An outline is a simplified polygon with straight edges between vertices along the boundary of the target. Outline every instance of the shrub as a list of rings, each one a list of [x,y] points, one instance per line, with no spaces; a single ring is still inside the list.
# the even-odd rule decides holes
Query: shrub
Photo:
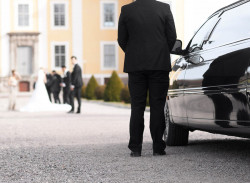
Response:
[[[123,84],[121,80],[115,71],[113,71],[112,75],[108,82],[104,92],[104,100],[107,101],[120,101],[120,97],[121,89],[123,88]]]
[[[84,84],[81,89],[81,96],[82,98],[86,98],[85,94],[86,90],[86,86]]]
[[[100,86],[96,87],[95,92],[96,99],[103,99],[104,97],[105,86],[103,85],[104,86]]]
[[[86,98],[91,100],[92,99],[96,99],[95,92],[96,87],[98,87],[98,84],[94,76],[92,75],[91,79],[90,79],[86,88],[85,94]]]
[[[126,84],[126,86],[122,88],[120,95],[121,102],[122,101],[124,101],[126,103],[130,103],[131,101],[129,90],[128,86]]]

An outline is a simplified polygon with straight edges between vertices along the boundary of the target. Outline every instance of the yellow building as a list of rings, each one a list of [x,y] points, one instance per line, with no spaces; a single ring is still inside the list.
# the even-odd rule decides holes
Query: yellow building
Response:
[[[44,67],[49,71],[56,70],[60,72],[62,65],[66,65],[71,70],[70,58],[71,54],[77,56],[80,65],[83,71],[83,76],[85,84],[93,73],[100,84],[104,84],[110,76],[113,70],[117,71],[119,75],[126,84],[127,80],[127,74],[123,73],[123,66],[124,54],[117,44],[117,29],[121,6],[132,2],[134,0],[0,0],[0,30],[1,34],[0,41],[0,92],[6,84],[6,79],[9,75],[12,69],[16,69],[18,73],[23,77],[20,83],[20,91],[30,91],[39,67]],[[184,11],[184,0],[160,0],[170,4],[174,15],[178,32],[178,37],[182,39],[184,30],[184,17],[182,11]]]

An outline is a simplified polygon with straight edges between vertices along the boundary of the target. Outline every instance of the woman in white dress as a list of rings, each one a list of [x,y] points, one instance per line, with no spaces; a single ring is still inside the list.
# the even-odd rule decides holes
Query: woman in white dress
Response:
[[[49,98],[45,85],[46,80],[46,76],[43,70],[44,69],[40,69],[38,73],[38,78],[36,83],[34,92],[33,92],[31,97],[27,105],[21,108],[20,109],[21,112],[34,112],[53,111],[62,111],[66,112],[70,110],[71,108],[71,106],[67,104],[52,104],[49,99]]]
[[[13,110],[13,111],[15,110],[16,102],[17,94],[17,90],[18,80],[20,80],[21,76],[20,78],[19,74],[17,74],[15,70],[12,70],[12,74],[9,78],[8,82],[10,95],[9,96],[9,110]]]

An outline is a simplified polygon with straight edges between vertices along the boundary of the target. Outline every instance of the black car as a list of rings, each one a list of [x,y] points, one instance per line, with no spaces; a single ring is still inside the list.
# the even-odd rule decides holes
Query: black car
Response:
[[[250,0],[242,0],[223,8],[212,14],[196,33],[189,43],[186,49],[182,51],[182,42],[178,39],[172,52],[172,54],[181,55],[173,64],[172,73],[170,73],[170,87],[165,108],[166,120],[166,128],[165,137],[167,145],[171,146],[188,144],[188,139],[189,131],[199,130],[208,132],[250,138],[250,54]]]

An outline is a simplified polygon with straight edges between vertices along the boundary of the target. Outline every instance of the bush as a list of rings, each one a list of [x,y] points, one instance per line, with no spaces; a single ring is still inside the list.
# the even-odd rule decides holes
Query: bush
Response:
[[[123,88],[122,89],[120,95],[121,102],[122,101],[126,103],[130,103],[131,101],[129,90],[128,86],[127,85]]]
[[[96,87],[95,92],[96,99],[103,99],[104,97],[105,86],[103,85],[104,86],[100,86]]]
[[[92,75],[91,79],[90,79],[86,88],[85,94],[86,98],[91,100],[92,99],[96,99],[95,92],[96,87],[98,87],[98,84],[94,76]]]
[[[104,96],[104,100],[107,101],[120,101],[120,97],[121,89],[123,88],[123,84],[121,80],[115,71],[113,71],[111,78],[109,80],[105,89]]]
[[[84,84],[81,89],[81,96],[82,98],[86,98],[85,94],[86,90],[86,86]]]

